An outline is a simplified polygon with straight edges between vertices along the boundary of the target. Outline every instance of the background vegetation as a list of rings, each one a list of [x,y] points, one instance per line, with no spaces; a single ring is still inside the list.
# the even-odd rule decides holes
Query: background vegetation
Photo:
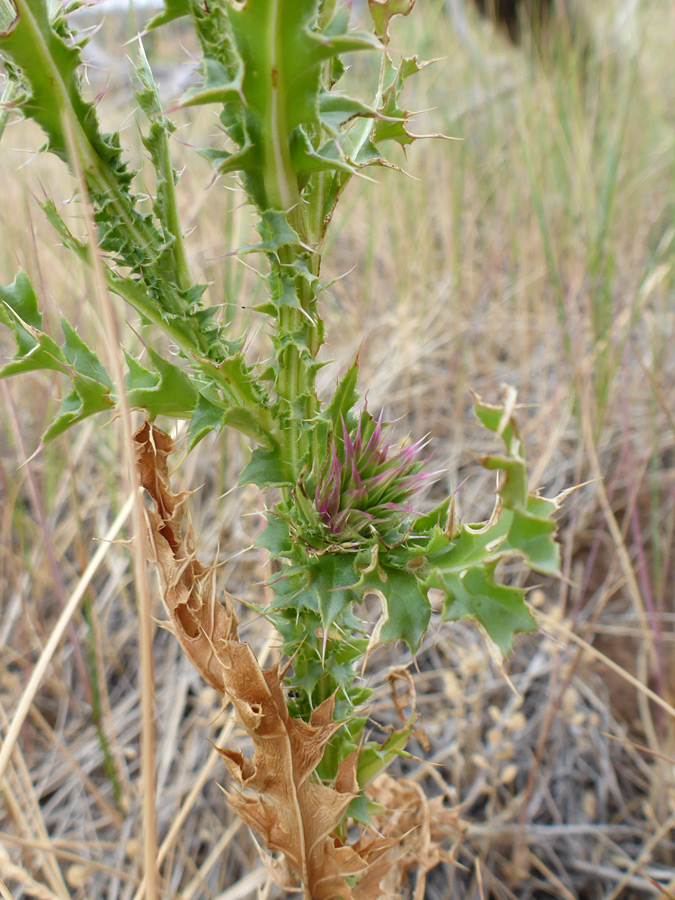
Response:
[[[432,628],[411,672],[430,747],[403,765],[411,784],[411,804],[422,803],[415,785],[459,808],[445,824],[448,859],[417,883],[419,899],[675,897],[675,719],[647,690],[673,704],[675,497],[675,229],[672,49],[675,9],[665,0],[634,4],[634,21],[620,28],[618,4],[606,0],[588,15],[594,44],[570,45],[560,33],[548,59],[513,48],[487,24],[470,18],[469,42],[460,41],[440,3],[427,3],[394,27],[394,39],[425,58],[442,58],[411,86],[407,105],[422,109],[418,131],[441,131],[461,141],[419,143],[404,164],[410,179],[378,172],[377,185],[353,185],[333,228],[329,277],[342,275],[323,304],[329,338],[322,384],[329,385],[359,351],[369,407],[397,418],[400,435],[430,432],[436,460],[467,519],[489,512],[476,504],[484,474],[467,453],[485,439],[472,416],[469,388],[495,400],[504,381],[518,387],[534,481],[549,495],[588,481],[568,499],[560,519],[565,578],[560,585],[531,581],[530,600],[541,616],[542,633],[521,638],[508,665],[512,691],[471,627]],[[138,638],[129,555],[122,543],[98,543],[128,501],[118,480],[121,435],[115,423],[88,422],[31,457],[52,414],[58,389],[41,375],[0,383],[0,734],[4,734],[57,618],[98,549],[100,563],[46,675],[0,790],[0,891],[10,897],[130,898],[139,897],[140,845]],[[226,777],[207,740],[222,742],[232,726],[169,635],[158,629],[155,639],[159,819],[164,897],[231,900],[270,890],[248,834],[227,808],[217,784]],[[73,187],[54,160],[34,155],[42,140],[36,129],[10,121],[0,147],[0,280],[9,284],[19,263],[28,270],[54,326],[63,312],[95,343],[99,320],[87,276],[62,251],[34,199],[47,190],[68,214]],[[207,438],[182,469],[182,486],[197,491],[191,505],[202,558],[226,556],[220,582],[237,598],[259,600],[266,571],[265,555],[249,548],[263,525],[262,504],[253,488],[232,490],[245,448],[234,435],[225,445]],[[235,257],[216,256],[249,242],[249,220],[233,181],[213,182],[208,163],[192,159],[178,190],[185,220],[193,229],[187,245],[198,277],[213,282],[230,314],[248,322],[251,346],[267,340],[251,308],[259,295],[258,277]],[[129,70],[120,47],[144,18],[108,17],[95,41],[109,74],[90,67],[91,91],[115,128],[128,101]],[[411,661],[384,647],[371,657],[374,728],[397,722],[386,667]],[[190,64],[179,31],[147,47],[169,103],[180,90],[172,63]],[[184,117],[174,143],[177,161],[188,156],[190,140],[216,131],[209,110]],[[264,622],[251,618],[241,633],[272,655]],[[122,135],[131,153],[141,158],[139,129],[131,116]],[[436,862],[431,823],[423,868]],[[372,77],[359,60],[349,78]]]

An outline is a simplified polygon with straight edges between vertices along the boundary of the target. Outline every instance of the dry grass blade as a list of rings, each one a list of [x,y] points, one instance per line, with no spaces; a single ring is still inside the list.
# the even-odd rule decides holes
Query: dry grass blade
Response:
[[[66,631],[69,622],[77,610],[91,581],[106,555],[110,546],[129,516],[133,507],[133,497],[129,497],[106,533],[102,543],[97,550],[68,600],[57,622],[51,632],[49,638],[24,690],[14,713],[6,736],[0,749],[0,781],[3,776],[24,722],[29,713],[31,705],[49,666],[50,662]]]
[[[574,633],[571,629],[551,616],[545,614],[540,611],[532,609],[533,615],[540,619],[547,629],[557,632],[575,643],[593,657],[609,668],[664,710],[671,717],[675,720],[675,708],[665,700],[611,659]]]
[[[607,898],[607,900],[619,900],[625,888],[634,874],[640,874],[641,867],[649,863],[652,857],[653,851],[658,845],[672,830],[675,825],[675,813],[673,813],[651,836],[634,860],[628,860],[628,865],[624,876]]]
[[[191,883],[183,893],[184,900],[192,900],[197,892],[202,889],[205,882],[205,877],[211,869],[228,849],[231,843],[241,829],[242,825],[242,820],[237,820],[225,830],[216,843],[206,859],[202,864]]]
[[[141,746],[144,815],[143,822],[144,861],[146,872],[146,893],[148,900],[158,900],[159,884],[157,865],[157,829],[155,756],[156,734],[154,715],[154,671],[152,646],[153,630],[147,562],[146,536],[143,527],[143,507],[138,487],[139,479],[132,447],[132,424],[122,364],[117,319],[107,287],[88,189],[82,170],[81,158],[76,141],[77,126],[64,111],[62,119],[71,164],[78,180],[86,229],[97,304],[103,315],[102,343],[106,347],[116,386],[124,436],[123,451],[126,463],[126,474],[132,497],[135,523],[133,538],[134,575],[138,608],[141,675],[142,739]]]
[[[54,856],[67,862],[73,863],[85,869],[96,869],[102,872],[119,877],[134,883],[138,881],[134,876],[100,862],[88,858],[81,854],[75,853],[59,846],[57,842],[21,839],[14,835],[4,832],[0,832],[0,839],[10,844],[14,844],[27,849],[47,851]]]
[[[656,638],[650,627],[645,608],[645,602],[640,591],[636,575],[630,560],[622,533],[608,499],[594,438],[591,419],[587,404],[584,404],[582,411],[582,425],[593,476],[596,480],[598,493],[608,527],[616,546],[616,551],[634,603],[635,609],[639,613],[644,633],[649,643],[650,652],[652,663],[656,664],[657,657]]]
[[[4,878],[10,879],[18,882],[29,896],[35,898],[35,900],[63,900],[63,896],[59,896],[45,886],[37,882],[22,868],[12,863],[5,849],[0,845],[0,872]],[[8,894],[11,899],[11,894]]]
[[[37,838],[40,842],[49,843],[47,830],[42,811],[32,779],[21,748],[15,747],[13,763],[9,765],[6,777],[0,784],[1,792],[13,817],[26,837]],[[37,854],[39,864],[52,891],[60,897],[68,898],[68,890],[56,854],[49,851]],[[7,729],[7,719],[4,709],[0,703],[0,724]]]
[[[239,881],[217,896],[216,900],[243,900],[253,895],[254,891],[259,890],[269,876],[267,870],[262,867],[250,872]]]

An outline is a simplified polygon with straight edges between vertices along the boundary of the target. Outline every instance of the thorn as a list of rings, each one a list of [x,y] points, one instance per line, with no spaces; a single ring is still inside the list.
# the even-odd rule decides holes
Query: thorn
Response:
[[[39,454],[43,450],[46,445],[42,440],[37,447],[31,455],[18,466],[19,470],[20,469],[30,464]]]

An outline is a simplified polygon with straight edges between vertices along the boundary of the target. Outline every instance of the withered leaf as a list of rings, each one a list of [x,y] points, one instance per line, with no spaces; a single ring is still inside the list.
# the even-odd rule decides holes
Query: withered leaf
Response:
[[[456,808],[444,807],[442,796],[428,800],[419,784],[408,780],[396,780],[383,772],[373,783],[366,793],[385,810],[373,818],[373,824],[379,832],[396,844],[395,859],[385,858],[374,863],[358,886],[354,900],[378,900],[383,896],[400,896],[409,872],[414,869],[417,873],[417,882],[413,900],[423,900],[427,873],[441,862],[453,863],[453,853],[443,848],[450,836],[459,843],[465,827]]]
[[[205,566],[196,558],[191,530],[181,528],[189,492],[173,493],[170,485],[167,456],[176,449],[171,437],[147,420],[134,436],[137,463],[141,483],[154,502],[154,509],[146,510],[150,542],[162,583],[163,599],[171,624],[171,628],[184,651],[207,683],[222,694],[225,689],[221,665],[217,657],[217,647],[222,641],[236,639],[238,623],[232,603],[226,595],[221,603],[216,597],[213,569]]]
[[[313,900],[349,899],[354,896],[346,878],[364,872],[368,867],[368,861],[351,846],[343,844],[334,834],[358,788],[356,773],[358,754],[354,752],[340,764],[333,786],[327,786],[311,778],[323,755],[327,743],[340,726],[333,718],[334,698],[330,697],[314,710],[309,722],[290,716],[282,686],[282,674],[277,667],[262,671],[250,646],[234,641],[223,641],[218,646],[218,657],[222,665],[226,693],[230,698],[240,723],[252,740],[254,751],[252,760],[231,749],[219,750],[231,774],[248,793],[228,794],[228,798],[243,820],[257,832],[268,850],[283,853],[292,871]]]

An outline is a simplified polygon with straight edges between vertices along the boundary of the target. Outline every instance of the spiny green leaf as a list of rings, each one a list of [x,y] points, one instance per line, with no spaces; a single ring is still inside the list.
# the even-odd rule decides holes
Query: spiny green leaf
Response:
[[[149,347],[147,351],[153,367],[159,375],[155,385],[151,387],[146,386],[147,381],[143,384],[136,384],[127,392],[130,405],[147,409],[151,417],[166,415],[182,418],[190,418],[197,402],[197,393],[189,378],[183,370],[167,361]]]
[[[62,317],[61,325],[65,338],[65,342],[62,349],[67,360],[77,373],[101,384],[111,390],[113,385],[103,365],[95,354],[87,345],[66,319]]]
[[[366,742],[359,755],[357,770],[357,779],[360,787],[364,789],[399,756],[410,756],[404,751],[414,727],[414,721],[410,721],[406,727],[392,732],[382,744],[371,741]]]
[[[8,286],[0,286],[0,320],[13,329],[17,319],[36,329],[42,329],[42,315],[39,311],[37,298],[27,275],[24,271],[20,270],[13,283]],[[6,304],[17,316],[9,316],[4,308]],[[21,344],[18,349],[23,350]]]
[[[273,439],[268,437],[270,428],[270,414],[267,408],[268,398],[266,390],[255,370],[248,366],[241,350],[242,340],[230,342],[227,348],[229,355],[218,362],[201,359],[194,360],[194,367],[223,393],[226,403],[225,408],[243,406],[255,414],[259,427],[259,435],[257,441],[264,433],[265,439],[261,442],[266,443]],[[212,402],[217,402],[211,397]]]
[[[524,590],[499,584],[494,580],[493,567],[481,568],[472,566],[461,575],[455,574],[443,575],[443,586],[447,593],[442,614],[443,620],[473,619],[479,622],[491,639],[499,648],[504,656],[510,651],[515,634],[520,632],[535,631],[537,627],[524,602]]]
[[[0,36],[0,53],[17,67],[13,74],[26,88],[25,98],[20,107],[24,115],[35,120],[48,137],[47,148],[68,163],[69,141],[65,130],[72,131],[72,142],[91,197],[94,217],[99,229],[99,243],[105,251],[118,255],[121,263],[134,269],[148,264],[157,256],[152,251],[160,248],[163,241],[151,224],[150,217],[136,209],[137,199],[129,191],[133,173],[129,172],[122,157],[119,135],[101,133],[94,105],[84,100],[80,91],[80,44],[71,35],[67,21],[58,15],[58,7],[51,8],[45,0],[16,0],[17,20],[8,33]],[[171,290],[167,287],[162,295],[170,302]],[[50,19],[50,10],[56,14],[58,27]]]
[[[100,360],[65,319],[61,322],[65,340],[61,347],[48,335],[39,330],[42,320],[34,291],[25,273],[20,273],[10,287],[0,287],[0,321],[14,329],[17,345],[17,357],[0,371],[2,377],[38,369],[57,370],[71,379],[74,389],[63,401],[58,415],[42,439],[49,440],[89,415],[114,407],[116,401],[112,382]],[[125,381],[130,404],[144,409],[153,417],[162,414],[184,418],[191,418],[197,401],[197,394],[188,375],[149,348],[148,354],[153,370],[148,368],[125,352],[128,370]],[[223,424],[230,423],[264,441],[264,437],[253,414],[246,410],[228,407],[218,412]]]
[[[258,251],[276,254],[279,249],[286,246],[299,245],[299,236],[289,224],[285,213],[275,209],[268,209],[262,213],[256,229],[262,237],[262,242],[243,248],[241,252],[254,252]]]
[[[166,330],[183,350],[222,357],[219,326],[204,329],[193,303],[193,290],[173,193],[175,176],[168,158],[168,136],[173,126],[162,113],[150,71],[141,57],[138,73],[142,86],[138,100],[153,120],[147,140],[158,174],[156,208],[160,227],[154,227],[151,214],[141,209],[138,198],[130,191],[133,175],[123,161],[119,135],[101,133],[94,105],[84,100],[80,90],[80,46],[71,34],[66,20],[60,16],[57,28],[51,20],[48,0],[15,0],[19,16],[7,34],[0,36],[0,53],[12,63],[11,74],[25,85],[26,97],[20,110],[38,123],[48,137],[48,148],[67,163],[69,142],[65,129],[71,130],[78,166],[85,178],[98,231],[98,244],[118,268],[105,271],[109,286],[146,317]],[[88,248],[71,235],[52,205],[48,212],[65,244],[90,263]],[[119,270],[130,269],[133,276],[120,276]]]
[[[265,312],[274,316],[278,315],[279,311],[282,307],[301,309],[301,305],[294,281],[290,275],[284,273],[280,267],[274,267],[267,279],[269,290],[270,302],[256,307],[256,311]]]
[[[65,160],[67,156],[67,142],[63,129],[63,114],[67,109],[85,133],[87,142],[104,161],[115,163],[119,152],[107,143],[99,130],[93,106],[82,99],[79,90],[78,65],[80,61],[79,47],[67,45],[50,25],[48,5],[44,0],[13,0],[17,13],[13,26],[0,37],[0,51],[7,54],[23,71],[30,82],[30,95],[24,100],[23,111],[39,123],[49,138],[51,149]]]
[[[401,640],[408,644],[412,653],[416,652],[429,625],[431,610],[426,588],[413,573],[384,565],[378,565],[373,571],[363,574],[358,586],[363,593],[374,592],[382,599],[382,617],[373,636],[375,643],[395,642]]]
[[[560,571],[560,545],[553,539],[556,529],[556,523],[552,518],[535,514],[529,511],[515,511],[508,535],[508,543],[511,547],[519,549],[523,552],[527,566],[538,572],[556,577]]]
[[[309,588],[317,593],[322,624],[325,630],[329,628],[349,603],[358,600],[359,596],[353,589],[359,580],[359,576],[354,567],[354,557],[343,554],[323,554],[310,568],[310,583]]]
[[[356,174],[358,170],[345,156],[338,142],[332,138],[316,149],[303,128],[298,128],[293,135],[291,143],[291,160],[299,180],[300,188],[304,186],[309,174],[329,171],[346,173],[350,175]]]
[[[503,652],[507,651],[516,632],[532,629],[533,623],[523,601],[523,591],[496,583],[494,576],[495,567],[500,559],[516,558],[535,571],[554,576],[559,575],[560,549],[554,538],[556,526],[552,516],[556,508],[555,502],[527,492],[527,472],[515,414],[516,392],[507,391],[503,406],[490,405],[476,399],[476,411],[483,423],[503,438],[506,450],[505,454],[485,456],[481,461],[487,468],[500,470],[504,473],[498,489],[499,499],[490,522],[479,525],[459,525],[442,521],[441,515],[449,515],[452,507],[449,501],[430,516],[417,518],[409,542],[393,551],[393,556],[401,565],[407,559],[409,565],[415,563],[419,576],[429,588],[439,588],[447,592],[443,618],[474,617]]]
[[[278,515],[276,515],[272,512],[267,512],[267,526],[255,542],[256,547],[261,547],[268,550],[272,558],[276,558],[280,556],[286,556],[291,553],[293,546],[291,541],[289,528],[286,522]]]
[[[395,169],[400,172],[400,168],[386,159],[370,138],[364,141],[354,145],[350,140],[343,141],[343,147],[348,158],[352,160],[355,165],[362,169],[371,166],[378,166]]]
[[[57,371],[68,376],[75,389],[62,400],[58,415],[42,436],[42,443],[50,441],[72,425],[93,414],[114,407],[114,400],[111,396],[112,384],[103,366],[95,355],[65,319],[62,323],[66,341],[60,348],[52,338],[31,325],[18,319],[18,315],[8,303],[0,317],[1,321],[13,328],[17,341],[17,357],[0,370],[0,378],[42,369]],[[17,309],[21,308],[33,322],[41,322],[42,318],[37,309],[32,288],[24,274],[8,289],[0,288],[0,296],[13,300]]]
[[[362,793],[355,797],[349,805],[345,817],[361,824],[367,827],[371,825],[371,818],[376,815],[381,814],[384,810],[384,806],[369,799],[366,795]]]
[[[360,599],[360,593],[354,589],[360,577],[355,568],[354,554],[327,553],[302,559],[285,574],[283,593],[277,590],[278,595],[288,597],[295,608],[307,608],[319,614],[321,627],[327,632],[350,604]],[[262,537],[262,546],[269,545],[275,549],[277,555],[285,555],[297,559],[292,547],[289,548],[289,531],[284,522],[285,530],[272,519]]]
[[[242,86],[243,65],[238,65],[236,77],[231,78],[228,68],[220,61],[206,56],[200,64],[200,70],[203,77],[203,85],[186,92],[181,101],[181,106],[188,107],[213,103],[224,103],[240,97]]]
[[[208,148],[200,152],[204,157],[213,163],[220,174],[226,174],[233,172],[255,173],[260,164],[254,144],[247,140],[238,151],[233,152],[219,149]]]
[[[372,141],[376,144],[382,141],[393,140],[403,146],[413,143],[418,138],[407,131],[407,124],[411,113],[400,106],[400,98],[406,79],[420,70],[420,66],[415,58],[403,58],[398,67],[394,67],[388,60],[386,64],[389,71],[389,82],[383,91],[381,104],[378,108],[380,117],[374,124]]]
[[[313,29],[317,6],[316,0],[250,0],[244,5],[227,9],[234,42],[242,59],[246,61],[243,89],[246,104],[265,121],[269,113],[270,81],[284,109],[278,111],[278,120],[288,135],[299,125],[317,124],[320,75],[319,66],[325,60],[349,51],[378,48],[378,42],[368,33],[347,33],[336,26],[346,27],[344,17],[337,17],[322,33]],[[278,128],[270,121],[269,135],[274,139]]]
[[[328,416],[334,430],[340,428],[343,421],[350,427],[356,422],[352,412],[359,397],[356,387],[359,373],[359,363],[357,358],[338,383],[327,409]]]
[[[445,532],[448,519],[452,509],[454,497],[451,495],[444,499],[442,502],[425,514],[416,518],[413,529],[413,533],[424,532],[434,532],[439,529]]]
[[[449,537],[443,528],[437,527],[432,530],[425,545],[414,544],[424,555],[433,569],[459,573],[469,565],[495,561],[511,553],[506,543],[507,534],[513,519],[513,512],[499,508],[490,523],[481,527],[474,525],[464,525],[455,536]]]
[[[16,358],[0,371],[0,378],[25,372],[43,369],[61,372],[71,379],[74,389],[63,401],[60,413],[44,435],[43,440],[50,440],[72,424],[92,414],[113,407],[114,401],[111,397],[112,383],[99,359],[66,320],[61,320],[65,341],[61,347],[48,335],[41,331],[42,316],[38,309],[36,296],[25,272],[20,272],[10,287],[0,287],[0,320],[13,330],[17,346]]]
[[[295,688],[300,688],[310,697],[325,673],[324,667],[320,659],[302,658],[298,659],[294,669],[292,681]]]
[[[319,111],[321,122],[332,135],[338,138],[344,125],[356,118],[378,118],[378,112],[360,100],[335,92],[325,92],[320,95],[319,106]]]
[[[15,359],[0,370],[0,377],[7,377],[24,372],[46,369],[71,374],[62,350],[50,336],[41,331],[42,317],[37,310],[37,302],[31,285],[24,273],[20,273],[14,283],[7,288],[0,287],[0,320],[13,331],[17,347]],[[19,309],[30,318],[22,319]]]
[[[42,443],[47,443],[75,424],[96,413],[112,409],[115,402],[110,398],[109,393],[103,386],[95,382],[89,384],[86,379],[74,379],[75,390],[62,399],[59,414],[43,434],[41,439]]]
[[[169,148],[169,138],[175,131],[175,124],[164,114],[158,87],[155,81],[142,44],[139,38],[136,75],[140,82],[140,88],[136,94],[139,105],[151,123],[149,133],[143,137],[144,146],[148,149],[156,174],[156,195],[153,207],[165,240],[166,245],[157,260],[157,270],[183,291],[188,304],[197,304],[205,287],[199,285],[193,285],[179,217],[175,187],[178,177],[171,164]]]
[[[307,253],[298,253],[292,261],[284,264],[284,271],[290,271],[296,277],[302,280],[309,289],[313,298],[319,290],[319,277],[310,267],[310,255]]]
[[[220,432],[224,424],[224,410],[210,402],[204,395],[199,393],[187,433],[189,452],[208,434],[212,431]]]
[[[159,378],[158,374],[150,370],[143,365],[125,349],[124,354],[128,370],[125,379],[125,386],[128,393],[137,389],[152,389],[158,384]]]
[[[516,396],[514,388],[506,388],[504,402],[500,404],[489,404],[477,395],[474,395],[474,409],[475,413],[484,426],[498,434],[503,440],[509,454],[518,453],[520,444],[519,435],[514,416],[516,404]]]
[[[322,32],[317,27],[318,0],[250,0],[242,5],[226,4],[222,10],[227,22],[227,59],[219,59],[217,44],[209,44],[210,55],[217,65],[206,67],[204,85],[192,98],[226,100],[222,118],[226,132],[238,147],[234,153],[219,151],[209,154],[217,163],[221,172],[240,171],[249,194],[261,210],[289,208],[297,203],[308,173],[346,165],[338,150],[327,145],[320,151],[307,136],[322,131],[319,111],[323,63],[345,52],[379,48],[379,43],[372,35],[347,31],[348,18],[340,11]]]
[[[252,483],[261,488],[272,486],[286,485],[290,483],[288,470],[278,445],[274,445],[271,449],[260,447],[253,450],[250,461],[244,469],[239,479],[239,485]]]
[[[273,441],[270,437],[262,428],[258,417],[252,410],[239,406],[232,406],[225,410],[223,417],[223,424],[234,428],[268,449],[272,449],[275,445]]]

